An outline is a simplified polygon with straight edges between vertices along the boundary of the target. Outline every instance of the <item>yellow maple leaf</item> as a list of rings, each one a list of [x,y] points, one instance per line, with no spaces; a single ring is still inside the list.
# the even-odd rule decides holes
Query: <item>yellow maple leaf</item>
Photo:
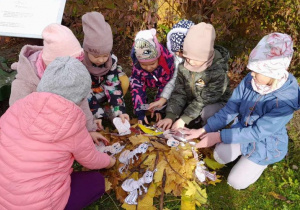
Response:
[[[164,191],[166,194],[170,193],[174,190],[176,189],[176,183],[174,182],[169,182],[171,183],[166,183],[166,185],[164,189]]]
[[[138,203],[137,210],[153,210],[157,209],[153,206],[153,197],[150,197],[147,193],[143,198],[138,200]]]
[[[152,165],[150,166],[154,165],[154,164],[156,157],[156,153],[151,153],[153,154],[149,154],[147,158],[143,163],[144,165],[148,166]]]
[[[163,176],[163,172],[167,164],[168,163],[164,160],[161,160],[157,165],[157,170],[154,175],[154,183],[160,182],[161,181]]]
[[[170,148],[169,147],[157,142],[153,141],[151,141],[152,144],[155,148],[164,150],[165,151],[169,150]]]
[[[205,188],[201,189],[201,187],[196,183],[198,182],[193,181],[192,182],[195,187],[196,191],[195,196],[196,203],[199,207],[201,204],[205,204],[207,201],[207,195],[206,190]]]
[[[184,190],[182,193],[181,198],[181,210],[195,210],[195,202],[194,195],[190,195],[192,196],[186,194],[187,191]]]
[[[109,182],[108,178],[105,178],[105,192],[106,192],[111,189],[112,189],[112,184],[113,183]]]
[[[214,160],[209,158],[205,158],[204,161],[206,165],[210,168],[214,170],[222,168],[226,165],[222,164],[221,164]]]
[[[173,148],[170,153],[172,155],[173,155],[180,164],[183,165],[185,161],[184,162],[184,158],[181,151],[178,151],[174,148]]]
[[[196,192],[196,188],[192,182],[191,181],[187,181],[188,186],[186,192],[185,190],[185,194],[184,195],[192,197],[194,197],[194,196]]]
[[[157,185],[156,183],[151,183],[149,187],[148,188],[148,192],[147,193],[149,196],[153,198],[155,196]]]
[[[222,180],[218,178],[222,178],[221,177],[220,175],[216,175],[217,179],[214,181],[210,180],[209,179],[208,184],[211,184],[215,186],[217,182],[218,183],[222,181]]]
[[[156,132],[156,131],[146,127],[147,126],[141,125],[143,124],[138,124],[138,125],[144,133],[149,134],[155,136],[162,134],[164,133],[162,132]]]
[[[130,205],[124,202],[122,206],[121,207],[126,210],[136,210],[136,205]]]
[[[148,210],[154,209],[152,210],[156,209],[153,205],[153,197],[154,197],[156,192],[157,184],[151,183],[148,188],[147,194],[142,198],[138,200],[138,203],[137,210],[141,210],[150,209]]]
[[[135,146],[142,143],[149,142],[149,138],[143,135],[134,135],[130,137],[129,138],[129,139],[133,146]]]

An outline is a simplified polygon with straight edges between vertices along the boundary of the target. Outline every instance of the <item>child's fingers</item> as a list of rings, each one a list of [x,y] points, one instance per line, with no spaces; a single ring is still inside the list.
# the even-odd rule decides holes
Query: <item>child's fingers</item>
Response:
[[[161,114],[160,113],[156,113],[156,122],[160,121],[161,119]]]
[[[144,120],[146,124],[149,124],[147,117],[145,116]]]
[[[154,112],[151,112],[151,118],[155,117],[154,116]]]

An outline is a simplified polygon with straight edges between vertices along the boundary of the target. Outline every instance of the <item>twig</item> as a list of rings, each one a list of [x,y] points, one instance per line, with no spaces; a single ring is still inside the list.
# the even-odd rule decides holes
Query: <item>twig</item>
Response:
[[[190,181],[188,179],[184,177],[172,167],[169,161],[168,161],[166,156],[164,152],[163,154],[165,159],[168,164],[172,170],[182,178],[187,181]],[[206,198],[202,196],[201,191],[200,193],[196,187],[196,189],[197,191],[202,198],[206,199]],[[193,183],[192,181],[193,185],[196,185]]]
[[[160,210],[163,210],[164,200],[164,190],[166,182],[166,169],[164,169],[162,180],[162,184],[161,189],[162,189],[160,197]]]
[[[157,166],[159,158],[159,151],[156,151],[156,157],[153,170],[155,170]]]
[[[188,179],[184,177],[180,174],[178,174],[180,173],[176,171],[171,165],[169,161],[168,161],[166,156],[164,152],[163,153],[164,157],[166,161],[172,170],[182,178],[187,181],[188,181]]]
[[[147,160],[148,156],[146,156],[140,164],[136,167],[130,170],[131,172],[127,177],[123,179],[123,181],[130,177],[134,172],[139,171],[141,164],[143,164],[143,162]]]

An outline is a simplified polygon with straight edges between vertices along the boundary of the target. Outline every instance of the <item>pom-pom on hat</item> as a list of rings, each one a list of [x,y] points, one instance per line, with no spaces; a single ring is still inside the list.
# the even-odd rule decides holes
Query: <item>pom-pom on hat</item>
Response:
[[[173,26],[173,27],[169,32],[167,35],[167,47],[169,51],[169,52],[173,53],[184,50],[183,49],[183,43],[187,33],[190,27],[194,25],[194,24],[192,21],[188,20],[182,20]]]
[[[57,57],[67,56],[76,57],[80,60],[84,59],[83,58],[83,50],[79,42],[71,30],[65,26],[60,25],[55,23],[49,25],[44,29],[42,33],[43,41],[44,46],[42,52],[42,59],[46,65],[48,65]]]
[[[85,66],[77,59],[70,57],[58,57],[52,62],[48,65],[37,87],[37,92],[48,92],[56,94],[61,96],[73,102],[78,105],[83,99],[87,97],[91,89],[91,85],[92,81],[89,73]]]
[[[292,39],[289,35],[281,33],[272,33],[263,37],[259,42],[255,48],[251,51],[247,67],[251,70],[258,73],[271,78],[278,79],[282,78],[286,72],[290,64],[293,54],[293,43]]]
[[[86,52],[91,54],[95,56],[106,54],[110,54],[112,50],[113,42],[113,37],[111,28],[109,24],[105,21],[104,17],[101,13],[97,12],[89,12],[82,16],[82,23],[84,35],[83,47]]]
[[[160,47],[156,37],[156,31],[155,29],[151,29],[149,30],[143,30],[138,32],[135,38],[134,48],[136,57],[140,62],[150,62],[155,60],[159,58],[161,54]]]

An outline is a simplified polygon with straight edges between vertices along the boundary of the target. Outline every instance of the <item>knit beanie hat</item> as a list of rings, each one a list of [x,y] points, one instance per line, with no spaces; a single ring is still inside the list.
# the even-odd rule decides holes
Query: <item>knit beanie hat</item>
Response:
[[[106,54],[110,54],[113,44],[113,37],[110,25],[105,21],[104,17],[101,13],[97,12],[89,12],[82,16],[82,23],[84,35],[83,47],[86,52],[91,54],[95,56]]]
[[[248,63],[247,67],[251,70],[258,73],[262,74],[262,75],[276,79],[282,79],[283,75],[287,74],[287,70],[290,64],[293,54],[293,43],[292,39],[289,35],[281,33],[272,33],[263,37],[252,51],[250,54]]]
[[[210,24],[209,24],[202,22],[198,24],[193,26],[192,25],[188,32],[185,39],[183,47],[183,56],[190,59],[200,61],[207,61],[211,56],[214,52],[214,44],[215,38],[216,36],[214,27]]]
[[[51,24],[49,25],[43,30],[42,35],[44,42],[43,40],[44,45],[42,53],[42,58],[45,64],[48,65],[57,57],[61,57],[66,56],[76,57],[80,60],[82,61],[83,59],[83,50],[79,42],[71,30],[65,26],[60,25],[55,23],[56,24]]]
[[[73,102],[78,105],[83,99],[87,97],[91,89],[91,85],[92,81],[89,73],[85,66],[78,60],[74,58],[70,57],[58,57],[52,62],[48,65],[37,87],[37,92],[48,92],[56,94],[61,96]]]
[[[182,20],[173,26],[173,27],[169,32],[167,35],[167,47],[169,51],[169,52],[173,53],[184,50],[183,49],[183,42],[190,27],[194,25],[194,24],[192,21],[188,20]]]
[[[156,37],[156,31],[155,29],[151,29],[149,30],[143,30],[138,32],[135,38],[134,48],[136,57],[140,62],[150,62],[155,60],[159,58],[161,54],[160,47]]]
[[[191,71],[195,71],[199,72],[204,70],[210,66],[212,64],[214,56],[214,44],[215,38],[216,36],[214,27],[210,24],[209,24],[202,22],[198,24],[191,26],[191,27],[188,32],[184,41],[183,48],[183,56],[192,60],[202,61],[205,62],[202,66],[198,67],[194,67],[190,65],[185,61],[184,65],[187,69]]]

